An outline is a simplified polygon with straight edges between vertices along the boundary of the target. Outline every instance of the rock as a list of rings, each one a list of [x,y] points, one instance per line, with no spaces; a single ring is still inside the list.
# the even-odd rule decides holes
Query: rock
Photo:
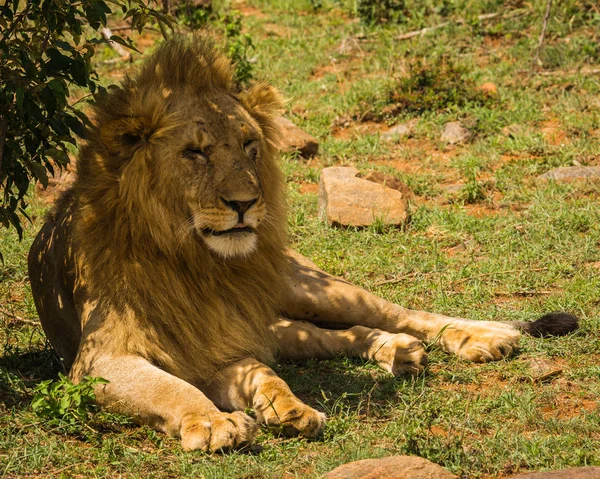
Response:
[[[319,185],[319,208],[320,216],[333,224],[339,225],[364,227],[372,224],[377,220],[382,220],[385,224],[400,225],[404,223],[408,216],[408,203],[406,195],[400,191],[368,180],[357,177],[358,169],[351,167],[330,167],[323,169]]]
[[[387,458],[377,459],[369,459],[357,461],[340,466],[326,474],[322,479],[456,479],[457,476],[452,474],[440,466],[420,457],[414,456],[392,456]]]
[[[553,362],[545,359],[537,358],[531,358],[525,361],[529,367],[531,375],[531,379],[535,382],[544,382],[554,378],[562,374],[563,370],[560,366]]]
[[[279,149],[284,152],[289,153],[298,152],[302,157],[307,158],[313,157],[318,153],[319,145],[317,140],[312,136],[302,130],[293,123],[282,117],[278,120],[278,124],[282,132],[282,138],[279,145]]]
[[[393,141],[398,138],[403,137],[409,137],[412,133],[414,128],[418,121],[414,119],[407,122],[396,125],[384,132],[380,134],[381,139],[385,141]]]
[[[574,468],[556,471],[538,472],[516,475],[518,476],[511,476],[510,479],[600,479],[600,467],[581,467],[579,468]]]
[[[496,85],[492,82],[486,82],[479,86],[479,90],[489,95],[497,95],[498,93],[498,89]]]
[[[472,132],[466,128],[461,125],[460,122],[450,122],[445,124],[441,135],[441,140],[449,144],[453,144],[464,143],[468,141],[472,136]]]
[[[600,167],[594,166],[572,166],[570,167],[562,167],[553,169],[539,176],[538,179],[544,181],[550,180],[568,182],[568,181],[587,180],[600,180]]]

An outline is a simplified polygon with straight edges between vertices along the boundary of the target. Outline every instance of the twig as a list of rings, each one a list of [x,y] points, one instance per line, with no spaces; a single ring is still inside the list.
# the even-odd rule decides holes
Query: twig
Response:
[[[418,30],[405,33],[396,37],[397,40],[404,40],[424,35],[431,32],[445,27],[453,23],[449,21],[448,22],[444,22],[434,26],[425,28]],[[494,13],[478,15],[477,20],[482,21],[494,18],[500,16],[501,14],[499,11]],[[455,22],[458,25],[462,25],[466,23],[466,20],[460,19]]]
[[[552,0],[547,0],[546,9],[544,17],[542,29],[540,35],[538,39],[538,43],[535,56],[532,65],[531,72],[533,72],[536,66],[541,66],[540,57],[541,50],[544,40],[547,29],[552,4]]]
[[[538,291],[534,290],[522,290],[520,291],[496,291],[492,294],[495,296],[520,296],[525,297],[543,295],[551,295],[553,291],[543,290]]]
[[[100,31],[104,39],[107,40],[108,45],[118,54],[124,59],[130,60],[131,54],[120,45],[111,39],[112,33],[110,29],[104,26]]]
[[[571,75],[576,74],[589,75],[593,75],[600,74],[600,68],[580,68],[582,69],[563,71],[565,70],[549,71],[538,71],[534,73],[542,76],[552,76]]]
[[[525,270],[523,269],[518,269],[499,271],[484,273],[457,280],[452,282],[454,286],[471,280],[497,275],[501,275],[515,273],[530,271],[544,271],[550,269],[546,267],[540,268],[530,268]]]
[[[7,116],[4,115],[0,115],[0,184],[3,179],[2,169],[3,155],[6,137],[7,123]]]
[[[419,271],[415,272],[409,273],[399,277],[386,280],[379,281],[373,284],[373,286],[379,286],[391,284],[395,284],[403,281],[407,279],[413,278],[420,275],[427,276],[432,274],[434,273],[426,273],[418,272]]]
[[[23,318],[9,311],[2,307],[0,307],[0,313],[1,313],[8,317],[17,321],[25,324],[36,325],[36,326],[41,324],[37,321],[36,321],[29,319]]]

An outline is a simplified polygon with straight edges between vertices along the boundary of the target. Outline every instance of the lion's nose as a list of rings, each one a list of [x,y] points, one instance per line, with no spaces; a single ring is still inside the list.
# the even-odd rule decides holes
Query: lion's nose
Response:
[[[257,202],[258,198],[254,198],[254,199],[247,201],[226,200],[225,198],[221,197],[221,199],[225,205],[232,209],[233,211],[237,212],[240,218],[240,222],[242,222],[243,215],[247,211]]]

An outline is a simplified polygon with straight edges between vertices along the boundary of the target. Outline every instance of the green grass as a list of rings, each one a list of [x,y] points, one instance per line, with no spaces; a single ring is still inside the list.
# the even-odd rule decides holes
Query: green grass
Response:
[[[476,366],[431,348],[428,371],[418,378],[392,378],[370,363],[345,359],[277,364],[276,369],[302,399],[330,416],[323,440],[287,439],[262,429],[251,452],[216,456],[183,452],[177,440],[132,424],[128,419],[104,413],[95,414],[76,432],[37,417],[30,407],[34,388],[43,380],[56,378],[60,368],[38,324],[25,269],[28,248],[42,222],[46,206],[38,199],[31,199],[33,223],[27,226],[21,243],[13,232],[0,231],[0,249],[4,256],[0,277],[0,477],[99,477],[314,478],[347,461],[398,454],[416,454],[438,463],[463,478],[507,477],[516,472],[600,464],[600,299],[600,185],[539,183],[535,177],[555,167],[575,164],[600,165],[600,80],[585,70],[600,68],[597,40],[600,12],[590,0],[566,0],[553,6],[539,71],[530,74],[545,2],[502,2],[498,0],[459,0],[448,2],[405,0],[409,14],[398,23],[369,26],[355,19],[355,1],[246,0],[231,3],[246,14],[243,24],[256,45],[254,73],[278,86],[289,99],[288,115],[321,141],[321,155],[309,161],[285,157],[281,163],[289,183],[289,228],[292,245],[328,271],[408,307],[475,319],[530,320],[549,310],[567,310],[582,317],[581,330],[565,338],[543,339],[524,338],[518,356],[495,363]],[[301,187],[318,182],[321,167],[340,164],[389,173],[407,182],[415,193],[411,223],[403,230],[379,225],[361,230],[332,228],[317,219],[317,196]],[[469,87],[492,81],[499,89],[494,102],[450,102],[420,114],[399,112],[362,132],[358,115],[365,101],[385,107],[391,90],[410,70],[409,65],[434,65],[443,60],[457,66]],[[447,146],[438,140],[444,123],[459,120],[476,134],[467,145]],[[412,138],[381,142],[378,131],[411,117],[418,119]],[[527,360],[544,357],[563,369],[562,374],[545,382],[534,381]],[[394,38],[402,33],[460,18],[464,20],[425,36],[403,41]],[[124,70],[128,65],[98,63],[100,74]],[[506,12],[493,20],[475,21],[476,14]]]

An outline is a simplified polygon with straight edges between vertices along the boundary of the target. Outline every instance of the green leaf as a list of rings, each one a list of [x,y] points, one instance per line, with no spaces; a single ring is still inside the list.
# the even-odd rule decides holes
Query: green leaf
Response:
[[[33,161],[28,165],[34,176],[46,189],[48,185],[48,177],[46,168],[40,163]]]
[[[115,42],[137,52],[137,53],[141,53],[134,45],[132,41],[128,36],[126,40],[119,36],[115,35],[114,35],[110,37],[110,40]]]

